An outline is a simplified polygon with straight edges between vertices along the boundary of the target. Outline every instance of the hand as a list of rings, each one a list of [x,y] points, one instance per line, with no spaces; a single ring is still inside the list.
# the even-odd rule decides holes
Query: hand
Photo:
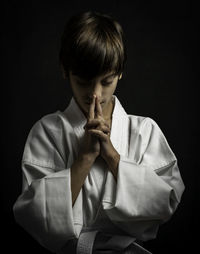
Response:
[[[98,138],[93,135],[86,129],[85,128],[85,133],[84,138],[81,149],[79,153],[80,153],[83,155],[88,155],[95,159],[100,153],[100,144]],[[88,114],[88,118],[87,123],[88,123],[94,120],[95,115],[95,111],[96,97],[94,94],[92,102],[90,106]]]
[[[120,156],[113,146],[111,141],[110,138],[110,128],[103,117],[103,115],[101,105],[98,98],[96,98],[95,105],[96,114],[94,118],[87,122],[86,126],[85,126],[89,133],[100,140],[100,154],[105,161],[106,161],[110,168],[112,170],[117,168],[119,162]]]

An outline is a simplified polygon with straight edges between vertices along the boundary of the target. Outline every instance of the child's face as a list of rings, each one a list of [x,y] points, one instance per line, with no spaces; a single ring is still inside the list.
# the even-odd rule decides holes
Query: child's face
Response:
[[[104,112],[109,105],[112,99],[112,96],[115,91],[118,81],[119,77],[118,75],[114,75],[111,73],[106,74],[98,77],[93,80],[89,81],[84,80],[75,75],[73,75],[70,70],[69,76],[69,80],[72,88],[73,94],[74,97],[79,105],[83,111],[83,112],[87,114],[88,112],[91,101],[94,94],[100,99],[101,107],[102,105],[102,109]]]

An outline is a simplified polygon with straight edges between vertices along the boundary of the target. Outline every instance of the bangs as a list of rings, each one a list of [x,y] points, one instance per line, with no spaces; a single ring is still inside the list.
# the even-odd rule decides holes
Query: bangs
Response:
[[[64,38],[71,38],[71,42],[68,45],[68,52],[61,52],[61,60],[66,70],[71,70],[73,74],[78,76],[84,79],[89,80],[101,75],[112,72],[114,74],[119,75],[123,72],[125,60],[125,53],[124,46],[122,38],[122,31],[120,25],[109,17],[105,16],[100,16],[96,15],[91,16],[91,13],[88,13],[79,23],[75,29],[73,29],[73,34],[69,34]],[[62,58],[64,55],[68,57]]]
[[[118,42],[108,34],[103,31],[97,34],[93,34],[88,31],[88,33],[84,33],[81,37],[79,41],[74,45],[74,49],[72,50],[74,58],[72,58],[71,69],[74,74],[81,77],[85,79],[90,79],[112,71],[116,75],[121,73],[123,69],[122,63],[124,62],[123,56],[121,53],[121,48]]]

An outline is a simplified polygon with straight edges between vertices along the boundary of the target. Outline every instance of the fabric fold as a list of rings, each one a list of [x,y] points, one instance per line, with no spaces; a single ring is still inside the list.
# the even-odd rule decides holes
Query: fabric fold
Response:
[[[126,128],[125,123],[129,124],[131,131],[128,138],[122,141],[117,133],[112,135],[113,140],[117,140],[117,145],[122,144],[118,151],[121,151],[118,172],[117,181],[114,181],[112,174],[108,172],[104,190],[104,193],[102,202],[103,208],[112,222],[129,234],[141,240],[145,241],[156,237],[157,231],[160,224],[168,220],[175,211],[180,201],[184,189],[184,185],[180,175],[177,163],[177,159],[168,144],[162,132],[154,120],[147,118],[137,118],[131,115],[128,121],[124,122],[124,129]],[[123,148],[127,140],[129,151]]]
[[[70,184],[70,170],[64,170],[57,173],[51,174],[41,179],[33,180],[28,189],[21,194],[18,199],[14,206],[14,212],[16,221],[22,225],[35,239],[39,241],[41,245],[50,250],[56,251],[62,247],[66,243],[66,239],[70,239],[78,236],[75,228],[73,216],[71,195]]]

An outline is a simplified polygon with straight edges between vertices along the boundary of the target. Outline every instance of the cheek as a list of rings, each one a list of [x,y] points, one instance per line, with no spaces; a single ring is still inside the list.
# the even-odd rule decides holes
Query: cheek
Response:
[[[114,94],[116,87],[117,86],[114,86],[110,88],[105,91],[105,92],[102,96],[105,100],[106,104],[110,102],[111,99],[113,94]]]
[[[72,87],[72,91],[75,97],[76,95],[76,98],[81,98],[83,94],[82,88],[81,90],[79,87],[75,86]]]
[[[116,89],[117,83],[115,84],[111,87],[108,88],[107,94],[109,97],[112,96]]]

